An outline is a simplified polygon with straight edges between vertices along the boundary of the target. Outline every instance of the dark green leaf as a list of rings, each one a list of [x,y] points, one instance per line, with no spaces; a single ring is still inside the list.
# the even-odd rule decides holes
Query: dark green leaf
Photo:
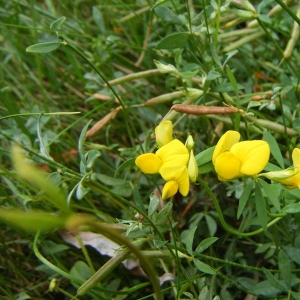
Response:
[[[269,16],[268,18],[268,16],[264,14],[260,14],[258,18],[260,18],[258,19],[264,23],[271,24],[272,22],[270,18]]]
[[[217,224],[215,220],[210,216],[209,215],[205,215],[206,223],[207,223],[210,234],[212,236],[214,235],[217,229]]]
[[[176,14],[175,14],[167,7],[163,5],[160,5],[154,9],[155,14],[164,21],[168,23],[180,25],[184,24],[183,23],[180,18],[178,18]]]
[[[160,41],[156,46],[157,49],[169,49],[184,48],[189,36],[189,33],[187,32],[180,32],[178,33],[174,33],[167,36]]]
[[[123,185],[127,182],[123,179],[115,178],[107,175],[101,174],[95,174],[94,172],[93,176],[99,180],[101,182],[106,185],[113,186],[118,186]]]
[[[251,193],[253,187],[253,183],[251,180],[251,182],[247,184],[243,191],[241,196],[239,200],[238,210],[237,215],[237,219],[239,219],[245,207]]]
[[[216,274],[215,270],[214,270],[208,265],[202,262],[197,259],[194,259],[193,261],[197,269],[202,272],[205,273],[213,275]]]
[[[220,73],[214,70],[210,70],[208,74],[206,80],[213,80],[223,75],[220,74]]]
[[[142,199],[141,197],[138,189],[136,185],[134,188],[134,198],[136,207],[142,211],[142,212],[146,214],[146,210]]]
[[[86,168],[87,162],[85,156],[84,148],[84,144],[86,133],[90,124],[92,120],[90,120],[84,127],[81,132],[78,142],[78,149],[81,161],[80,162],[80,170],[81,174],[85,174],[86,172]]]
[[[258,217],[259,222],[264,231],[267,231],[267,225],[268,219],[266,205],[265,200],[262,194],[260,185],[257,181],[255,184],[255,199],[256,209]]]
[[[284,281],[288,289],[292,288],[291,287],[291,266],[290,261],[286,253],[281,249],[280,250],[278,254],[278,263],[279,269],[281,273],[281,277]]]
[[[65,18],[64,16],[60,18],[51,23],[50,28],[51,29],[55,31],[56,32],[60,31],[62,27],[63,26],[65,21],[66,21],[66,16]]]
[[[130,197],[132,194],[132,188],[131,186],[127,181],[124,185],[118,186],[112,189],[112,192],[123,197]]]
[[[197,226],[189,230],[188,234],[185,240],[186,247],[187,253],[191,255],[192,257],[193,253],[193,244],[195,231],[197,230]]]
[[[270,150],[275,159],[282,169],[284,169],[284,163],[282,155],[280,149],[276,140],[272,134],[269,131],[265,130],[263,132],[263,140],[267,142],[269,144],[270,148]]]
[[[214,87],[212,87],[211,91],[214,92],[229,92],[234,91],[234,89],[231,83],[225,83],[218,85]],[[244,86],[243,86],[239,84],[237,84],[237,88],[238,90],[243,89],[244,89]]]
[[[214,167],[211,161],[209,162],[208,162],[200,166],[198,169],[199,174],[205,174],[209,172],[214,169]]]
[[[196,256],[201,253],[209,247],[219,239],[216,237],[210,237],[208,238],[207,238],[201,241],[197,247],[194,253],[195,257]]]
[[[282,291],[286,291],[288,289],[280,282],[279,282],[269,270],[263,267],[262,269],[268,281],[271,285],[277,289]]]
[[[278,194],[277,196],[275,192],[272,188],[272,184],[270,185],[263,180],[259,180],[259,182],[266,194],[266,195],[272,203],[277,210],[278,211],[280,211],[280,204],[278,198]]]
[[[286,213],[290,214],[299,213],[300,211],[300,203],[294,203],[292,204],[286,205],[281,211],[282,213]]]
[[[135,159],[137,158],[131,158],[133,159],[129,159],[120,165],[116,170],[114,175],[115,175],[128,167],[134,166],[135,164]]]
[[[26,50],[26,52],[37,53],[47,53],[55,50],[63,43],[61,42],[63,41],[59,40],[55,42],[49,42],[36,44],[29,46]]]
[[[106,29],[105,30],[105,25],[101,11],[95,6],[93,6],[92,9],[93,18],[101,33],[105,33]]]
[[[151,193],[150,198],[148,209],[148,216],[150,216],[154,214],[156,212],[159,205],[159,201],[160,201],[158,197],[154,194],[152,194]]]
[[[237,82],[234,75],[231,70],[229,66],[227,64],[226,67],[226,72],[230,82],[236,94],[238,91],[238,87]]]
[[[158,225],[162,225],[165,224],[169,217],[172,210],[172,203],[170,202],[168,202],[162,210],[157,214],[155,223]]]
[[[195,157],[197,164],[199,167],[212,160],[212,156],[215,148],[215,146],[213,146],[201,152],[195,156]]]

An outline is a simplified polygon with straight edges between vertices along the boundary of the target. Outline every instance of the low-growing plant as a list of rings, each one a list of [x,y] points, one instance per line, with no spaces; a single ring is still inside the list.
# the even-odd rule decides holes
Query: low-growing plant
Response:
[[[24,41],[14,45],[8,30],[3,33],[3,69],[5,86],[1,90],[3,116],[1,120],[1,198],[0,217],[3,233],[0,256],[2,268],[1,280],[8,283],[0,288],[1,296],[5,299],[141,299],[300,299],[299,268],[300,159],[298,102],[299,96],[299,45],[300,5],[291,1],[261,1],[253,3],[244,1],[183,1],[135,1],[98,4],[75,3],[73,15],[53,18],[59,12],[67,12],[72,5],[63,3],[57,8],[52,2],[6,3],[2,10],[6,17],[3,27],[31,31],[31,45]],[[28,17],[31,13],[34,26],[30,27]]]

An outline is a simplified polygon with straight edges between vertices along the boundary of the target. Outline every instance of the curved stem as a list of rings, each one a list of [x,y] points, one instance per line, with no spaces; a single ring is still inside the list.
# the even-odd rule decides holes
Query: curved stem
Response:
[[[197,178],[199,182],[206,191],[209,196],[210,196],[214,204],[219,217],[221,223],[224,229],[228,232],[238,236],[247,237],[251,236],[256,235],[264,231],[263,228],[250,232],[244,233],[245,232],[240,232],[235,229],[230,227],[226,222],[223,215],[222,211],[217,199],[216,198],[206,183],[200,178]],[[273,225],[283,218],[283,216],[281,216],[274,219],[267,224],[267,228],[271,227]]]

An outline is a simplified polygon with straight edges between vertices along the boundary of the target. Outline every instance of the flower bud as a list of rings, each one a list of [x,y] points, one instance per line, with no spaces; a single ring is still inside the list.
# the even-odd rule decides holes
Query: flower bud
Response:
[[[199,172],[197,163],[195,158],[193,148],[191,151],[190,149],[190,154],[187,169],[188,169],[188,173],[190,181],[192,182],[196,182],[197,180],[198,174]]]
[[[161,147],[172,141],[172,134],[173,126],[171,121],[167,120],[162,122],[155,128],[156,142],[157,143],[159,147]]]

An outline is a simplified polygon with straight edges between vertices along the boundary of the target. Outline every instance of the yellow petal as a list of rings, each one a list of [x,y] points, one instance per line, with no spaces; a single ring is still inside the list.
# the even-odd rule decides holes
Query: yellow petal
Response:
[[[155,128],[156,142],[157,143],[159,147],[161,147],[168,143],[172,141],[172,134],[173,126],[171,121],[163,121]]]
[[[162,162],[155,154],[151,153],[147,153],[138,156],[135,161],[135,164],[140,168],[142,172],[149,174],[153,174],[158,173],[161,166],[162,166]]]
[[[240,137],[240,136],[239,132],[235,131],[229,130],[221,137],[216,146],[213,154],[212,159],[213,164],[215,164],[215,161],[218,156],[223,153],[227,151],[230,151],[231,147],[239,141]]]
[[[292,155],[293,162],[294,168],[299,168],[300,166],[300,149],[298,148],[294,148]]]
[[[230,152],[234,154],[241,163],[241,167],[240,172],[245,175],[250,176],[260,173],[264,168],[269,160],[270,152],[270,148],[267,142],[260,140],[255,140],[251,141],[245,141],[237,143],[231,148]]]
[[[166,165],[171,166],[173,165],[178,166],[185,166],[187,163],[189,158],[189,154],[187,149],[184,144],[177,139],[175,139],[165,145],[158,150],[157,149],[156,154],[161,161],[162,161],[164,166]]]
[[[179,192],[184,196],[188,195],[189,189],[189,179],[188,172],[186,166],[182,166],[176,167],[177,166],[167,167],[163,166],[160,170],[160,173],[164,180],[169,181],[176,181],[178,185]]]
[[[162,193],[162,199],[165,200],[173,196],[177,193],[178,189],[178,183],[175,181],[169,181],[164,185]]]
[[[234,179],[243,175],[240,172],[241,163],[237,158],[235,155],[230,152],[224,152],[217,157],[214,164],[215,170],[219,176],[219,179],[223,181]]]

